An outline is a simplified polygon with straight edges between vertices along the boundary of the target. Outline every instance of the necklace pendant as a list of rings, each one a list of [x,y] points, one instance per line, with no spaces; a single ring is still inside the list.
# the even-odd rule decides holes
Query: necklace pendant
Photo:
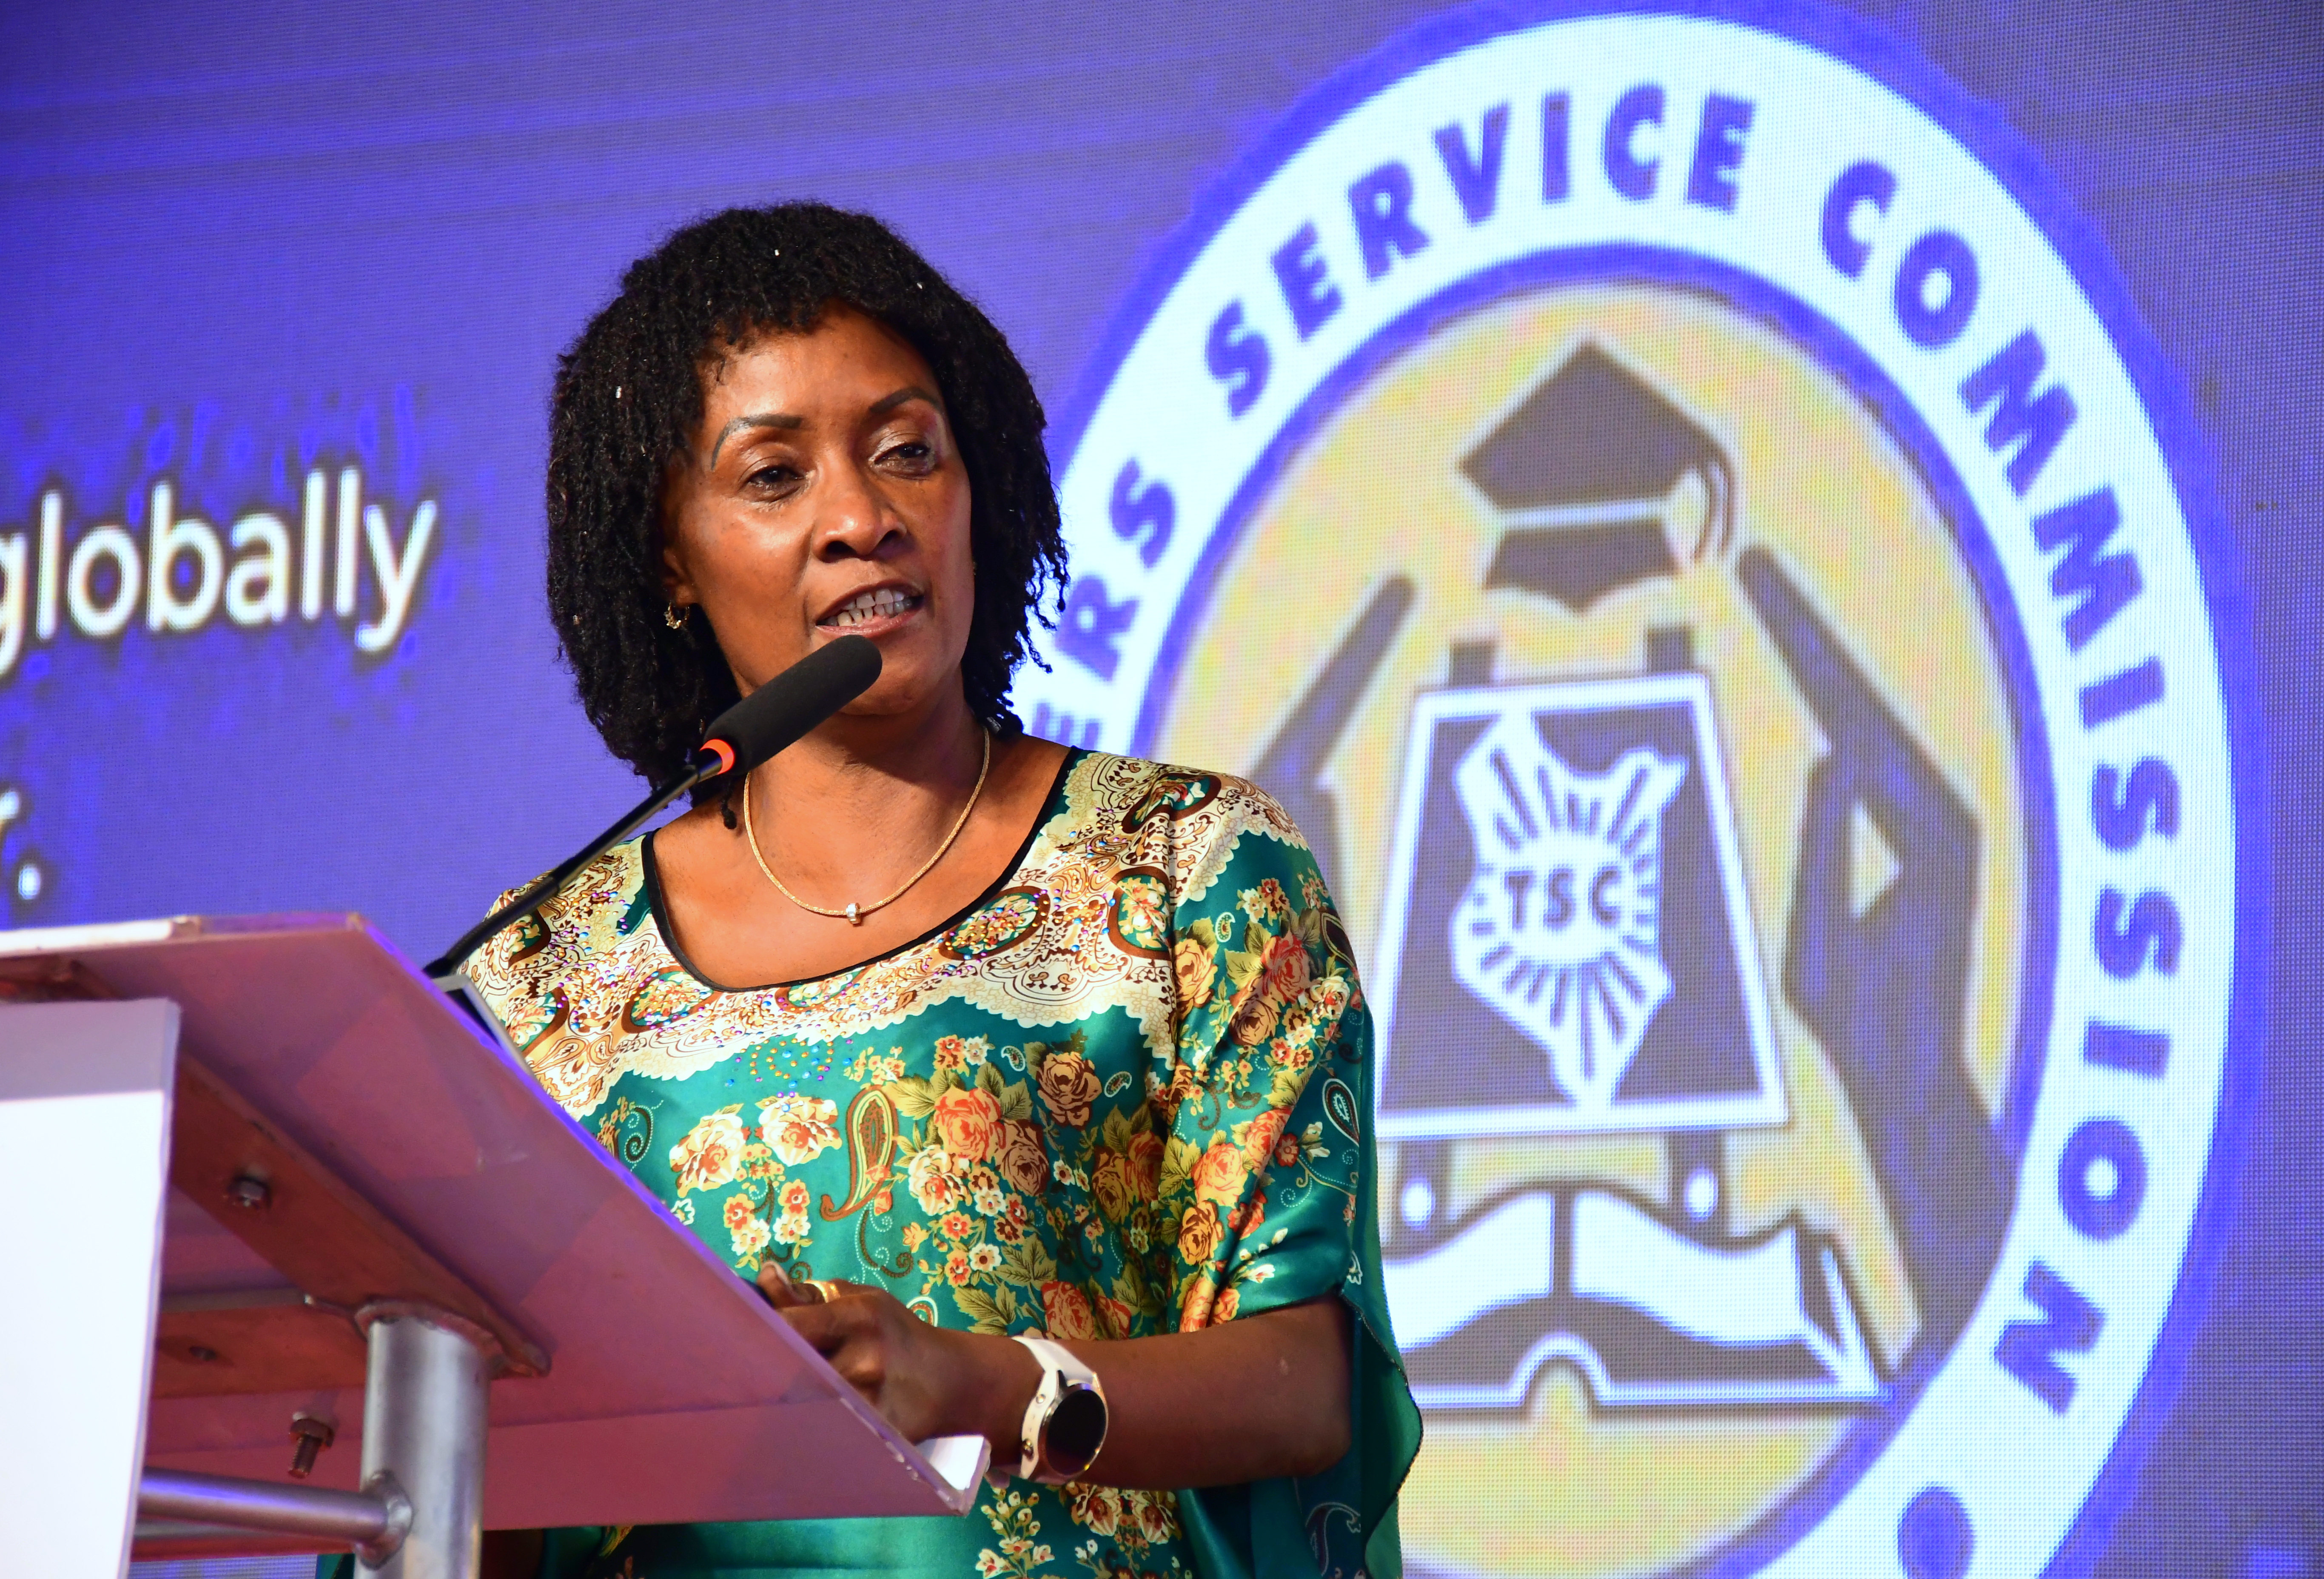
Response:
[[[859,927],[862,923],[858,903],[852,901],[845,908],[845,917],[850,925]]]

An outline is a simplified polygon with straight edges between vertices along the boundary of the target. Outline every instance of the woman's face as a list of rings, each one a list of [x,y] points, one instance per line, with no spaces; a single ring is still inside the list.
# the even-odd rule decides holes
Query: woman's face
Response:
[[[706,616],[742,689],[747,693],[835,637],[854,633],[877,642],[884,662],[880,680],[844,712],[873,716],[917,711],[958,685],[973,607],[969,482],[927,365],[908,343],[875,318],[834,303],[810,333],[764,335],[705,372],[705,414],[687,454],[673,465],[664,487],[664,566],[669,598]]]

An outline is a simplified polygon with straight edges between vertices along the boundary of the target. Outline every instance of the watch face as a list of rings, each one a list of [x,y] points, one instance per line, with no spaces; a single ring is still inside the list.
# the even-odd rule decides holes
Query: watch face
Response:
[[[1066,1391],[1049,1414],[1043,1448],[1044,1471],[1067,1479],[1084,1472],[1096,1456],[1104,1437],[1108,1420],[1107,1406],[1102,1395],[1093,1390],[1076,1387]]]

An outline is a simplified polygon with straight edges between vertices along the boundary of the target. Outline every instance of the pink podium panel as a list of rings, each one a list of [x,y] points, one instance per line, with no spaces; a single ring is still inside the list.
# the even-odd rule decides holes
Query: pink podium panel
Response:
[[[521,1066],[355,917],[288,916],[226,921],[190,919],[0,934],[0,966],[38,967],[89,993],[174,1001],[181,1013],[180,1074],[145,1463],[154,1468],[287,1481],[294,1413],[328,1420],[337,1443],[317,1457],[309,1485],[355,1488],[363,1425],[364,1346],[349,1313],[375,1299],[417,1299],[475,1323],[508,1359],[492,1387],[484,1519],[488,1528],[963,1512],[973,1501],[976,1472],[948,1449],[941,1468],[894,1432],[721,1260],[539,1090]]]

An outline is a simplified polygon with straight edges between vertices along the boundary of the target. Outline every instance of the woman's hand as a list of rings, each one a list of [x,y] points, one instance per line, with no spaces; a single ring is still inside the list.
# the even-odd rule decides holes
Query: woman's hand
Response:
[[[923,1322],[885,1289],[853,1282],[795,1283],[770,1260],[758,1272],[755,1285],[770,1304],[900,1435],[914,1442],[945,1435],[983,1434],[993,1443],[995,1454],[1014,1457],[1018,1428],[1040,1380],[1040,1365],[1021,1345],[1004,1340],[942,1329]]]
[[[1104,1446],[1084,1480],[1118,1488],[1180,1489],[1321,1473],[1349,1450],[1352,1326],[1345,1303],[1333,1295],[1194,1332],[1115,1341],[1077,1340],[1065,1345],[1100,1375],[1111,1416]],[[1025,1347],[1005,1337],[938,1328],[922,1322],[886,1290],[852,1282],[795,1284],[770,1260],[758,1272],[757,1286],[769,1301],[899,1432],[913,1442],[945,1435],[983,1435],[1001,1467],[1017,1465],[1023,1416],[1040,1383],[1041,1367]]]

